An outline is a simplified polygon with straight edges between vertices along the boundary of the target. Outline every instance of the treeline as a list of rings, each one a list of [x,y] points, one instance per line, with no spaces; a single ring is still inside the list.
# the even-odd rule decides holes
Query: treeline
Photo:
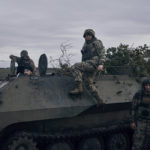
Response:
[[[150,75],[150,60],[148,60],[148,57],[150,57],[150,49],[146,44],[143,46],[139,46],[135,48],[128,45],[121,44],[117,47],[112,47],[107,49],[106,54],[105,69],[104,73],[107,74],[128,74],[132,76],[146,76]]]
[[[150,48],[146,44],[142,46],[134,47],[124,44],[121,44],[117,47],[112,47],[107,49],[106,52],[106,61],[105,61],[103,74],[109,74],[118,75],[127,74],[131,76],[149,76],[150,74],[150,59],[149,60],[147,59],[146,61],[146,58],[150,58]],[[0,68],[0,79],[4,79],[9,73],[9,68]],[[68,56],[67,59],[67,63],[69,58],[70,60],[70,54],[68,59]],[[49,73],[51,69],[49,67],[48,71]],[[67,54],[66,54],[67,56],[69,55]],[[65,51],[66,53],[66,48]],[[62,54],[61,57],[62,59]],[[50,61],[49,63],[51,63]]]

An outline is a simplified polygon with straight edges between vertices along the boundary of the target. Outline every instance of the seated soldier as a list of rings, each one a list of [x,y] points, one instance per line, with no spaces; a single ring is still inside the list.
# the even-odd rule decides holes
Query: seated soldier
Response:
[[[84,83],[87,88],[89,91],[95,98],[99,103],[103,103],[103,101],[99,95],[97,90],[94,84],[93,85],[94,79],[98,70],[101,71],[103,70],[103,66],[105,53],[105,50],[103,45],[102,42],[95,37],[95,32],[91,29],[86,29],[83,35],[85,42],[81,51],[82,55],[82,62],[77,63],[75,64],[71,67],[73,76],[74,76],[75,80],[75,84],[76,86],[74,90],[70,91],[70,94],[76,95],[82,93],[83,91],[82,84],[84,79]]]
[[[26,75],[31,75],[31,74],[35,75],[36,73],[36,68],[32,59],[30,59],[29,55],[28,57],[28,52],[26,50],[22,50],[20,54],[21,57],[13,56],[15,55],[10,55],[10,59],[11,59],[16,62],[17,62],[18,65],[17,70],[17,74],[20,73]]]

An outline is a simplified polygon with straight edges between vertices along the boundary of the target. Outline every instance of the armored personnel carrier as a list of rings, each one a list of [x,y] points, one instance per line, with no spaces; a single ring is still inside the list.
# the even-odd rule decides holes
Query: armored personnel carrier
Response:
[[[67,93],[74,88],[73,77],[59,73],[46,75],[42,71],[42,76],[28,76],[10,77],[8,81],[1,82],[0,91],[0,145],[0,150],[129,150],[131,145],[132,130],[130,129],[129,120],[130,117],[129,112],[132,98],[134,94],[139,88],[138,82],[133,78],[129,77],[126,75],[122,76],[102,75],[97,77],[96,83],[99,93],[106,104],[101,106],[97,107],[97,102],[90,94],[85,87],[82,95],[72,96]]]

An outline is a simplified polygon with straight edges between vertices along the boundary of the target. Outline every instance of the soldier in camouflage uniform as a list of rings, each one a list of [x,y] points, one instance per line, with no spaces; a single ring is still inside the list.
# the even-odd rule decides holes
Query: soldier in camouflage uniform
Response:
[[[86,87],[90,92],[96,99],[100,103],[102,103],[102,100],[98,94],[97,90],[94,84],[93,85],[93,81],[98,70],[100,71],[104,68],[103,67],[105,52],[104,47],[101,41],[96,38],[95,36],[95,32],[91,29],[86,29],[83,36],[85,38],[85,42],[81,51],[82,55],[82,62],[74,64],[71,68],[72,70],[73,75],[75,79],[75,82],[76,88],[69,93],[74,95],[79,94],[83,92],[83,88],[82,86],[83,80]]]
[[[29,55],[28,57],[28,52],[26,50],[22,50],[20,54],[21,57],[13,56],[15,55],[10,55],[10,59],[12,59],[15,63],[16,61],[18,65],[17,70],[17,74],[19,73],[27,75],[36,74],[36,68],[32,59],[30,59]]]
[[[132,150],[140,150],[144,149],[146,145],[145,145],[147,137],[146,139],[146,137],[150,136],[150,79],[147,79],[143,81],[142,86],[142,90],[136,93],[134,97],[133,96],[132,110],[131,112],[132,118],[131,128],[135,130],[133,137],[133,143]]]

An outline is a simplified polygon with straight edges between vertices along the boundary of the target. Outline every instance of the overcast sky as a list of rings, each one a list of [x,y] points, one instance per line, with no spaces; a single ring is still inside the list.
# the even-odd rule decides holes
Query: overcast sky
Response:
[[[29,55],[33,58],[37,66],[40,54],[45,53],[49,56],[56,58],[60,55],[60,44],[65,42],[66,43],[71,43],[72,47],[68,51],[73,54],[73,62],[80,61],[81,56],[80,51],[82,47],[84,41],[83,37],[83,33],[86,28],[90,28],[94,29],[98,38],[102,40],[103,43],[106,48],[114,46],[117,46],[121,43],[132,45],[136,46],[145,44],[150,45],[150,1],[148,0],[79,0],[0,0],[0,67],[9,67],[9,54],[19,55],[22,49],[26,49],[29,51]]]

